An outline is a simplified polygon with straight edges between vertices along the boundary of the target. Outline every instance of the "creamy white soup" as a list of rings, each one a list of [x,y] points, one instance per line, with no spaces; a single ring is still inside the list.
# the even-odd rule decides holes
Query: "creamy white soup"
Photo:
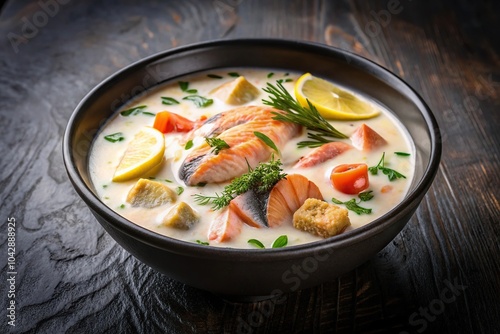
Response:
[[[89,162],[92,182],[101,201],[114,211],[138,225],[158,233],[185,241],[220,247],[256,248],[255,239],[269,249],[277,239],[287,237],[286,247],[315,241],[363,226],[389,211],[405,197],[413,176],[415,157],[413,144],[405,129],[390,112],[367,97],[357,96],[381,112],[375,117],[358,120],[327,120],[339,131],[346,135],[344,139],[330,138],[337,143],[332,153],[318,151],[317,147],[299,147],[298,143],[308,140],[308,129],[303,126],[287,124],[269,119],[270,106],[264,104],[262,100],[269,100],[269,93],[262,90],[269,83],[276,85],[278,81],[294,97],[294,85],[302,73],[296,73],[265,69],[232,68],[214,70],[187,76],[168,82],[127,103],[107,122],[93,142]],[[299,174],[295,179],[310,181],[309,189],[319,189],[321,204],[316,203],[305,214],[305,220],[295,226],[297,204],[285,206],[292,201],[287,193],[281,190],[271,205],[272,191],[281,180],[267,190],[240,197],[236,193],[228,206],[215,208],[212,199],[223,194],[227,186],[243,175],[270,161],[279,161],[283,173],[289,176]],[[187,129],[183,119],[170,118],[170,125],[154,131],[162,132],[165,150],[159,164],[129,179],[116,180],[117,169],[136,134],[146,127],[155,129],[159,112],[166,111],[189,120]],[[344,164],[360,164],[369,168],[367,179],[348,186],[356,190],[347,192],[332,182],[332,170]],[[346,215],[338,227],[331,227],[322,215],[339,207]],[[301,198],[300,209],[305,211],[303,199],[318,193],[313,190],[306,194],[295,194],[294,200]],[[328,235],[317,233],[316,225],[327,224]],[[209,145],[207,138],[221,139],[226,145]],[[362,212],[350,209],[345,203],[350,201],[363,208]],[[252,217],[242,218],[240,209]],[[299,189],[284,185],[280,189]],[[252,137],[263,133],[267,138]],[[317,208],[325,202],[324,210]],[[270,218],[272,208],[276,217]],[[284,218],[280,220],[282,206]],[[174,214],[171,209],[181,210]],[[138,186],[140,179],[144,187]],[[302,224],[307,228],[296,228]]]

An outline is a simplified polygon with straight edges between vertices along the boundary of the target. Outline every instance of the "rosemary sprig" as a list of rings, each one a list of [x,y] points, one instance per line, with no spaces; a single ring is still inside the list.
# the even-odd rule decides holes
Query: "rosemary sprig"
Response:
[[[209,146],[213,148],[212,151],[215,155],[218,155],[221,150],[230,148],[229,144],[222,139],[216,137],[212,137],[210,138],[205,138],[206,142]]]
[[[334,141],[328,138],[335,138],[344,139],[349,137],[334,128],[328,121],[323,118],[308,99],[308,107],[301,106],[290,94],[281,82],[277,82],[276,86],[267,82],[267,87],[262,89],[269,94],[269,100],[262,100],[263,103],[285,112],[284,114],[275,112],[273,119],[283,121],[295,123],[306,127],[307,129],[317,133],[308,133],[309,141],[303,141],[298,143],[298,147],[317,147],[329,142]]]
[[[286,177],[286,175],[282,169],[282,164],[280,160],[274,160],[274,156],[273,159],[266,163],[260,163],[254,170],[249,166],[249,171],[241,176],[236,178],[229,184],[225,186],[221,194],[215,194],[215,196],[209,196],[198,194],[193,195],[196,202],[201,205],[212,204],[212,209],[217,210],[229,205],[229,202],[235,197],[251,189],[261,193],[265,192],[271,188],[280,180]]]

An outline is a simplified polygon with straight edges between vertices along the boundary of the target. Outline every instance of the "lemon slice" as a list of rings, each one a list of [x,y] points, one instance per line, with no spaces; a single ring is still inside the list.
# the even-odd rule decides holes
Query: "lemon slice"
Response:
[[[159,131],[151,127],[143,127],[134,137],[128,146],[115,172],[112,180],[116,182],[126,181],[141,176],[157,165],[162,161],[165,149],[164,135]]]
[[[375,106],[355,95],[344,90],[325,80],[313,76],[309,73],[304,73],[297,81],[294,88],[294,92],[297,100],[304,107],[308,106],[307,99],[311,102],[322,116],[327,119],[350,120],[355,120],[371,118],[376,116],[381,112]]]

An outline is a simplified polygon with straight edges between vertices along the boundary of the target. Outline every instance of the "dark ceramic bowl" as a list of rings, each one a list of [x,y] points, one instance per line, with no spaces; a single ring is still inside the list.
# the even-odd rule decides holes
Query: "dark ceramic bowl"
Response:
[[[70,119],[65,133],[63,145],[64,162],[70,179],[76,190],[108,233],[124,248],[142,262],[170,277],[189,285],[216,293],[235,297],[275,295],[317,285],[352,270],[375,255],[399,233],[415,211],[432,182],[438,168],[441,152],[441,144],[438,126],[430,110],[417,93],[399,78],[385,69],[357,55],[324,45],[294,41],[265,39],[251,40],[217,41],[182,47],[157,54],[135,63],[113,75],[90,92],[77,107]],[[120,216],[100,201],[89,178],[88,155],[94,136],[107,119],[127,100],[162,82],[194,72],[225,67],[249,67],[272,68],[301,72],[308,72],[332,79],[355,91],[368,95],[391,110],[406,127],[416,146],[416,172],[410,189],[405,199],[391,211],[371,223],[359,228],[322,241],[279,249],[228,249],[205,246],[173,239],[143,228]]]

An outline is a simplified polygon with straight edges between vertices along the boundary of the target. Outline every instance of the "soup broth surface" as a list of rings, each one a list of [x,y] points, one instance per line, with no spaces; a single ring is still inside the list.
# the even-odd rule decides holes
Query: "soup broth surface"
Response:
[[[139,178],[123,182],[112,182],[113,175],[129,143],[143,126],[153,126],[156,112],[167,111],[178,114],[192,121],[211,117],[221,112],[233,109],[238,106],[228,104],[213,96],[213,90],[223,84],[235,80],[235,73],[243,76],[261,92],[257,97],[244,105],[264,106],[262,99],[269,99],[268,94],[261,90],[267,84],[282,80],[284,87],[293,95],[294,84],[301,74],[267,69],[230,68],[214,70],[182,77],[156,87],[145,94],[128,102],[107,122],[93,142],[89,162],[91,178],[98,196],[104,204],[132,222],[157,233],[190,242],[208,242],[207,235],[211,224],[219,213],[208,205],[200,205],[194,201],[194,194],[203,194],[209,196],[220,194],[229,182],[199,186],[187,186],[179,176],[179,169],[189,152],[205,141],[204,137],[192,137],[193,148],[186,149],[186,133],[165,133],[165,148],[164,159],[160,166],[154,168],[141,177],[163,183],[179,194],[175,203],[162,205],[154,208],[135,207],[126,201],[127,195]],[[411,183],[413,176],[415,157],[413,144],[405,129],[395,117],[382,106],[369,101],[382,111],[379,115],[370,119],[351,121],[330,121],[335,128],[349,136],[364,122],[387,141],[386,145],[371,151],[351,149],[331,159],[312,167],[298,168],[293,166],[299,159],[313,150],[313,148],[298,148],[297,143],[307,139],[307,132],[304,128],[300,135],[290,140],[282,149],[279,156],[286,174],[302,174],[318,186],[326,202],[332,203],[332,197],[344,202],[359,197],[338,192],[331,184],[330,177],[333,168],[341,164],[365,163],[369,166],[376,166],[385,152],[384,164],[407,177],[391,181],[381,171],[376,175],[369,175],[370,189],[374,197],[370,200],[358,204],[373,211],[369,214],[358,214],[349,210],[350,225],[346,231],[365,225],[389,211],[402,201]],[[248,239],[259,239],[268,249],[279,236],[287,235],[289,246],[316,241],[324,238],[296,229],[290,225],[284,225],[274,228],[257,228],[244,225],[240,235],[227,242],[209,242],[209,246],[244,248],[255,248],[248,243]],[[172,205],[180,201],[187,202],[200,217],[200,221],[187,230],[164,226],[160,224]],[[214,103],[205,107],[198,107],[191,101],[182,99],[189,94],[178,85],[180,81],[188,83],[188,89],[197,89],[197,95],[212,99]],[[122,132],[123,140],[115,142],[106,141],[103,136]],[[138,106],[146,106],[134,115],[123,116],[119,112]],[[172,98],[179,104],[164,105],[162,97]],[[408,156],[398,155],[394,152],[407,152]],[[351,144],[351,139],[342,139],[346,144]]]

